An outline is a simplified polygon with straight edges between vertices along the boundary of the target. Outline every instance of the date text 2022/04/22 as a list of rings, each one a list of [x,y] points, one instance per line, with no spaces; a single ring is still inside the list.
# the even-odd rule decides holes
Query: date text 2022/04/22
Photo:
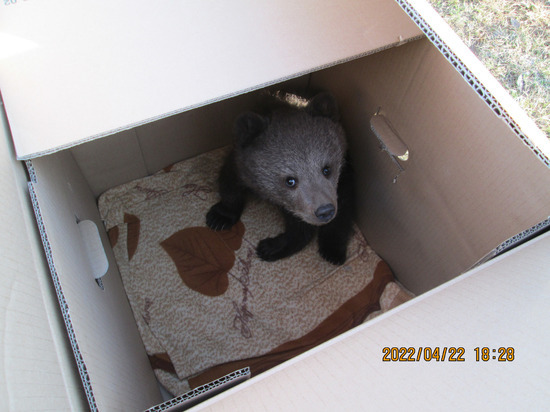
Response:
[[[386,347],[382,348],[382,361],[387,362],[418,362],[423,361],[427,362],[431,361],[464,362],[467,360],[466,350],[463,346],[453,347],[436,347]],[[515,359],[515,349],[512,347],[500,347],[496,348],[484,347],[475,347],[473,351],[475,361],[489,362],[487,361],[510,362]]]

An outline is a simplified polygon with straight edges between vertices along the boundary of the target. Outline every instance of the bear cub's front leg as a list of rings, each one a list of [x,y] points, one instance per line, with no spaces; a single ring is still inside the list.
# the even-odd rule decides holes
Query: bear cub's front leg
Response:
[[[239,221],[245,204],[245,188],[240,184],[234,163],[234,157],[232,152],[226,159],[224,164],[221,169],[218,181],[221,200],[210,208],[206,216],[206,222],[207,226],[216,231],[224,230],[228,230]]]
[[[314,227],[298,219],[283,209],[283,215],[285,219],[285,232],[282,233],[275,237],[263,239],[258,245],[256,250],[257,256],[266,261],[274,261],[288,257],[302,250],[310,242],[314,235],[315,231]]]

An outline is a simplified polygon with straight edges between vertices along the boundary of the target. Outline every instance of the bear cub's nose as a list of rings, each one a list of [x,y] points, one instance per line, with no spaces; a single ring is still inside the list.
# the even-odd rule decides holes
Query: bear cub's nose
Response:
[[[326,204],[319,207],[315,212],[316,217],[322,222],[326,222],[330,221],[333,217],[335,213],[335,209],[334,205],[330,204]]]

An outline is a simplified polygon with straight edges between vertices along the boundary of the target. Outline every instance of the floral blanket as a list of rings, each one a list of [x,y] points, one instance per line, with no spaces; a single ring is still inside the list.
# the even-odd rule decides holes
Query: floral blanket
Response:
[[[255,257],[255,248],[259,240],[282,232],[283,221],[275,207],[257,199],[250,200],[239,223],[230,231],[214,232],[205,226],[205,213],[218,199],[216,184],[218,170],[228,149],[222,148],[176,164],[153,175],[108,190],[99,198],[99,209],[105,221],[127,295],[153,368],[160,382],[176,396],[242,367],[249,366],[253,375],[264,371],[313,347],[410,298],[409,294],[396,283],[388,267],[369,246],[358,229],[350,242],[347,263],[338,267],[327,263],[318,255],[316,241],[293,257],[269,263]]]

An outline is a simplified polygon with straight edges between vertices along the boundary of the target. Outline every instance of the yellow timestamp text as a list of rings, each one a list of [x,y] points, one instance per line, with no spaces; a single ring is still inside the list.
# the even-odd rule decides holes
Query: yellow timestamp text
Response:
[[[436,346],[432,347],[397,347],[386,347],[382,348],[382,361],[387,362],[418,362],[422,361],[427,362],[433,361],[438,362],[465,362],[467,357],[465,348],[461,346],[453,347],[440,347]],[[500,347],[496,348],[484,347],[475,347],[474,352],[476,362],[487,362],[492,360],[500,362],[512,362],[515,358],[515,349],[512,347]]]

